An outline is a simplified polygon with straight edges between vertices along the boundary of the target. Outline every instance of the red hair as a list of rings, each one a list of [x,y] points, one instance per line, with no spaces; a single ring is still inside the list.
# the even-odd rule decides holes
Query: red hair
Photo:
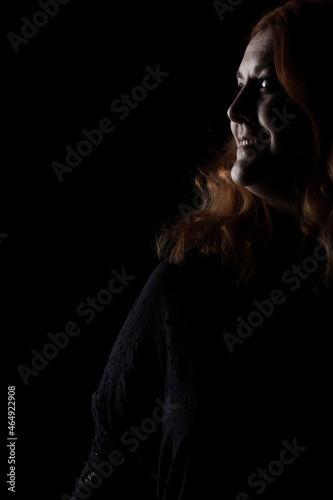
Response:
[[[330,72],[332,41],[332,20],[333,4],[331,0],[293,0],[265,14],[250,32],[249,41],[257,34],[267,29],[271,30],[274,44],[276,73],[289,98],[308,118],[311,125],[313,141],[313,157],[311,169],[304,188],[298,195],[298,216],[304,239],[319,238],[328,255],[324,271],[323,281],[328,285],[333,277],[333,253],[331,244],[333,229],[333,157],[332,128],[327,127],[327,116],[333,117],[333,102],[330,83],[324,86]],[[223,265],[236,264],[239,270],[239,283],[247,283],[254,277],[259,253],[271,239],[273,228],[272,210],[266,201],[251,193],[244,187],[236,185],[231,179],[230,170],[236,159],[236,142],[231,136],[214,158],[197,173],[195,183],[201,194],[202,202],[201,207],[187,215],[186,220],[179,216],[172,224],[166,223],[157,240],[157,250],[160,258],[166,258],[175,263],[182,263],[189,249],[196,248],[201,255],[219,255]]]

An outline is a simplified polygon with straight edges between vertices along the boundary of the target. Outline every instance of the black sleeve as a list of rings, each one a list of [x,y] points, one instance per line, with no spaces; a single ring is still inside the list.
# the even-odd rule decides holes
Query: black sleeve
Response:
[[[150,479],[156,476],[163,418],[164,368],[164,330],[166,322],[167,308],[163,286],[168,266],[167,262],[162,262],[153,272],[134,305],[122,328],[112,349],[103,375],[98,388],[92,399],[92,410],[95,423],[95,434],[90,453],[72,494],[72,500],[85,498],[102,499],[128,498],[131,487],[139,494],[137,481],[141,481],[145,498],[157,498],[149,495],[154,487],[154,480]]]

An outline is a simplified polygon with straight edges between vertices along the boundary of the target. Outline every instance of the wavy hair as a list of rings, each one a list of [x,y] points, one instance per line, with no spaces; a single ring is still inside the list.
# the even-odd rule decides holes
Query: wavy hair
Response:
[[[332,42],[332,19],[333,5],[332,0],[290,0],[285,4],[265,13],[250,31],[248,42],[257,34],[269,28],[273,37],[275,57],[274,62],[277,76],[290,100],[308,117],[312,132],[313,144],[312,164],[304,187],[298,195],[298,218],[304,241],[319,238],[328,255],[323,272],[323,283],[329,285],[333,276],[333,253],[332,248],[333,218],[333,152],[332,129],[327,126],[327,116],[332,120],[333,112],[331,85],[325,83],[330,73]],[[268,203],[241,186],[236,185],[231,178],[230,170],[236,159],[236,140],[230,135],[224,145],[204,167],[199,169],[194,180],[202,200],[199,208],[190,212],[186,217],[177,217],[171,222],[166,222],[156,240],[157,255],[175,263],[181,263],[190,249],[196,248],[200,255],[218,255],[223,265],[235,264],[239,271],[238,285],[249,283],[255,275],[259,256],[271,239],[274,227],[274,215]]]

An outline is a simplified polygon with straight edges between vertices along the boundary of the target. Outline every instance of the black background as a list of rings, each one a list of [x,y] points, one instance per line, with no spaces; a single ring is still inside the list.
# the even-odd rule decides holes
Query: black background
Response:
[[[245,0],[221,21],[211,1],[184,2],[126,1],[121,4],[103,1],[85,2],[71,0],[26,44],[21,44],[16,55],[7,37],[8,32],[21,33],[23,15],[30,19],[40,8],[36,1],[6,1],[7,13],[3,30],[3,133],[0,210],[0,233],[4,235],[0,241],[2,337],[2,363],[6,370],[3,400],[9,386],[16,385],[17,465],[16,498],[60,498],[63,493],[69,493],[88,453],[92,436],[91,395],[97,387],[114,340],[134,301],[158,261],[154,252],[154,236],[167,216],[179,213],[179,206],[185,199],[191,205],[193,173],[228,132],[227,108],[232,99],[236,72],[241,56],[244,37],[268,2]],[[59,182],[51,165],[53,161],[64,163],[68,144],[74,148],[82,138],[82,129],[94,129],[103,118],[113,118],[116,128],[72,173],[64,174],[63,183]],[[61,332],[68,321],[76,321],[83,330],[36,376],[30,376],[26,387],[16,368],[20,364],[31,366],[31,349],[41,350],[49,341],[46,334]],[[76,315],[76,308],[83,301],[108,285],[111,269],[123,269],[136,277],[89,325]],[[161,70],[170,73],[123,121],[109,110],[113,101],[142,83],[148,65],[154,69],[159,63]]]

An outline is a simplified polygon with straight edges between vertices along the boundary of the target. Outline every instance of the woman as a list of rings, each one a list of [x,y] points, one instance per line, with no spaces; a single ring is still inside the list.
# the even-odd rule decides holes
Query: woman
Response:
[[[93,397],[93,413],[96,423],[96,432],[91,451],[72,498],[130,498],[135,494],[140,497],[172,500],[198,497],[246,500],[266,492],[265,498],[302,498],[305,493],[314,498],[323,498],[328,491],[323,471],[327,447],[329,414],[327,399],[329,372],[327,337],[331,331],[333,259],[331,240],[333,229],[333,199],[332,94],[328,83],[332,43],[331,30],[333,6],[331,1],[291,1],[263,16],[253,29],[237,74],[237,94],[228,111],[232,135],[221,152],[197,176],[196,183],[202,194],[202,205],[185,219],[166,225],[158,239],[157,248],[162,261],[150,277],[125,323],[112,350],[100,385]]]

